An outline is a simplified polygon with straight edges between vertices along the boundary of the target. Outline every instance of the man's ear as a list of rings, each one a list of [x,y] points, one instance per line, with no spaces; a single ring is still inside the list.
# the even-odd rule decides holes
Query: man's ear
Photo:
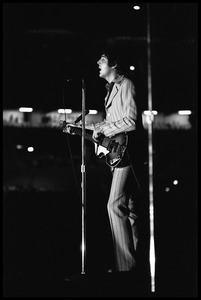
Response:
[[[117,65],[116,63],[113,67],[112,65],[112,68],[116,68],[117,66]]]

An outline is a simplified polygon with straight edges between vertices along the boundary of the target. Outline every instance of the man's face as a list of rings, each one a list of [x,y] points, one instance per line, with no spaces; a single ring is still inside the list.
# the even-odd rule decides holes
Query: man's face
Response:
[[[104,55],[102,55],[100,59],[99,59],[97,63],[99,67],[100,71],[99,73],[99,77],[104,78],[105,78],[110,75],[112,70],[113,70],[113,68],[108,66],[108,58]]]

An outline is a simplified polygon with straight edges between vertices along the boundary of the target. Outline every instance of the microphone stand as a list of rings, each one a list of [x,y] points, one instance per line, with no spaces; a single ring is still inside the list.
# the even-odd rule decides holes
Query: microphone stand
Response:
[[[82,166],[81,164],[82,181],[81,185],[82,191],[82,204],[81,208],[82,212],[82,232],[81,249],[82,261],[81,270],[81,274],[85,274],[86,256],[86,177],[85,158],[86,149],[85,140],[85,112],[86,114],[85,105],[85,84],[83,78],[82,81]]]
[[[82,177],[81,184],[82,194],[81,205],[81,235],[81,275],[86,274],[85,267],[86,269],[86,176],[85,159],[86,155],[85,134],[85,115],[89,113],[89,109],[85,109],[85,86],[83,78],[82,81],[82,114],[75,120],[74,125],[82,119],[82,158],[81,171]],[[80,279],[79,276],[74,275],[76,276],[65,277],[65,281],[69,282],[73,280]]]

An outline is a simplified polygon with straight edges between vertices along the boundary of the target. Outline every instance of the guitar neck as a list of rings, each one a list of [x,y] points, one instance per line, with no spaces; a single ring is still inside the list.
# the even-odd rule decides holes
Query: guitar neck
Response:
[[[96,155],[100,158],[104,156],[106,157],[106,163],[110,166],[117,166],[121,160],[123,156],[127,146],[127,141],[128,137],[125,133],[121,133],[111,138],[107,137],[103,135],[100,135],[97,143],[92,137],[93,135],[93,130],[86,128],[85,127],[84,138],[98,144],[98,146],[96,150]],[[82,136],[82,127],[78,127],[74,125],[69,124],[70,132],[68,131],[69,133],[77,135]]]
[[[93,138],[92,139],[92,135],[93,131],[89,129],[85,129],[85,139],[89,140],[93,142],[95,142]],[[80,127],[71,127],[72,134],[73,133],[77,135],[82,136],[82,128]]]

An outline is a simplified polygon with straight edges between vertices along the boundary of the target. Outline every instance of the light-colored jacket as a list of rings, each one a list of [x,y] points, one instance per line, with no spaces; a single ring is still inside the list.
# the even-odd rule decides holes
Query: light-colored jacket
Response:
[[[108,100],[107,99],[108,94],[106,95],[105,100],[105,106],[106,116],[103,122],[97,124],[97,126],[100,126],[101,132],[106,136],[111,137],[119,133],[132,131],[136,129],[137,109],[135,101],[135,88],[133,82],[129,79],[122,75],[122,76],[119,75],[117,79],[114,80],[114,85],[111,93]]]

